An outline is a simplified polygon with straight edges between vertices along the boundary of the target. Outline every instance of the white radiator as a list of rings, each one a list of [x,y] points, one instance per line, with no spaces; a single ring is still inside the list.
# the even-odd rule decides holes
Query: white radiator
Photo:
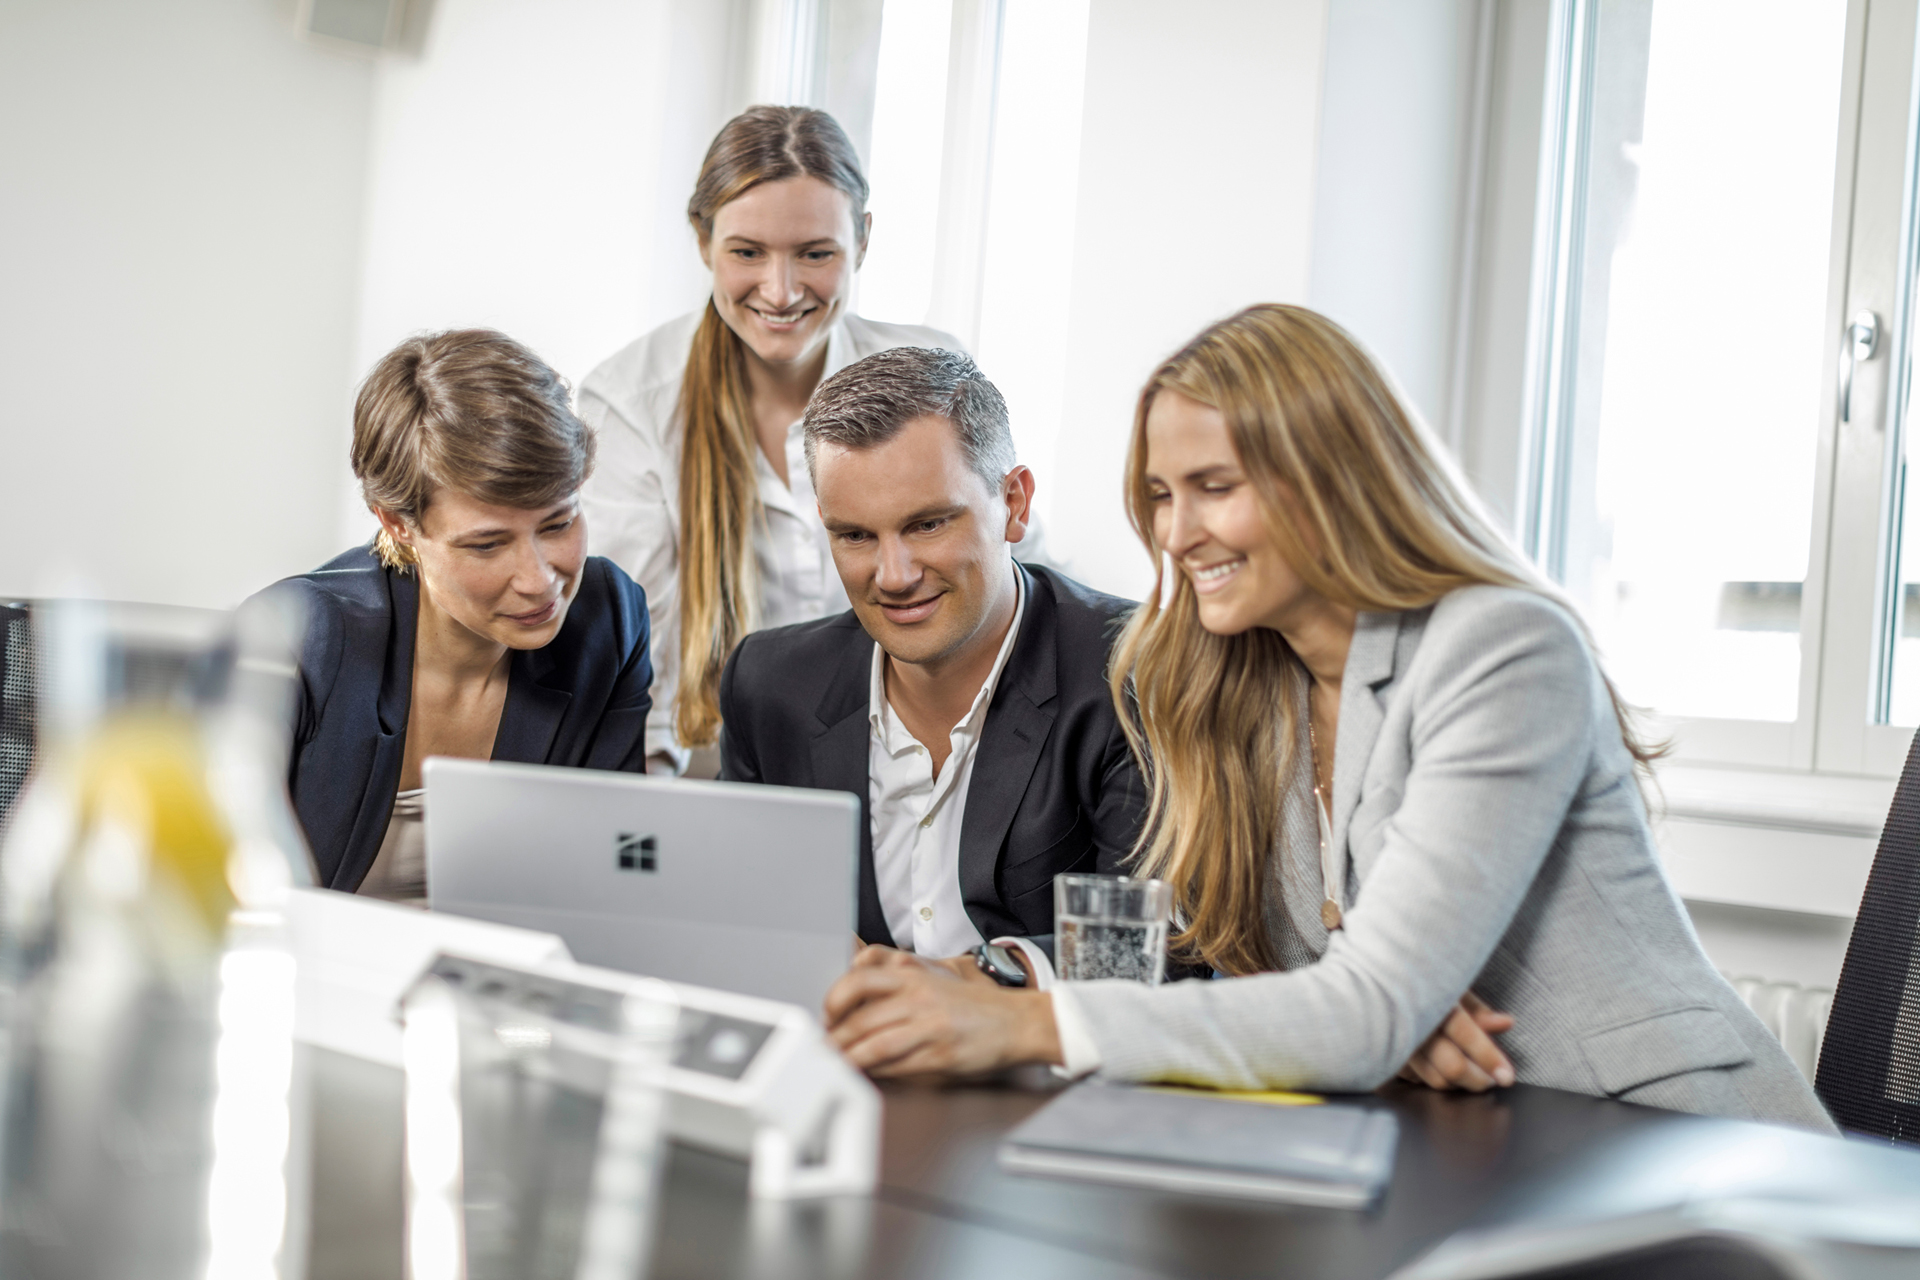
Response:
[[[1748,976],[1725,975],[1738,994],[1753,1010],[1770,1032],[1780,1040],[1792,1060],[1810,1082],[1814,1078],[1833,994],[1830,990]]]

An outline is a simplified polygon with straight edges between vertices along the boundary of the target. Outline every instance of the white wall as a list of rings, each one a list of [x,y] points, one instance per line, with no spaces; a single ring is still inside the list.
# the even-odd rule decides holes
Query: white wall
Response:
[[[758,89],[738,66],[745,30],[766,16],[745,0],[435,0],[414,54],[362,59],[301,43],[291,32],[291,0],[183,0],[162,8],[101,0],[43,0],[6,9],[0,83],[7,171],[27,178],[0,218],[9,283],[0,360],[16,393],[3,422],[15,475],[84,477],[85,520],[72,520],[73,491],[40,483],[0,509],[0,592],[44,591],[56,557],[76,562],[107,595],[224,605],[273,578],[312,566],[367,528],[344,463],[352,384],[405,333],[450,325],[491,324],[525,340],[572,379],[649,326],[699,302],[702,277],[680,210],[703,148],[720,123]],[[1096,585],[1138,593],[1150,574],[1120,512],[1119,481],[1134,394],[1155,363],[1203,325],[1255,300],[1304,300],[1308,287],[1326,0],[1205,0],[1173,9],[1147,0],[1093,0],[1088,18],[1086,84],[1067,270],[1032,306],[1064,317],[1059,427],[1033,461],[1049,479],[1057,544]],[[1046,208],[1032,209],[1029,227],[1045,236]]]
[[[1452,384],[1466,186],[1473,129],[1474,79],[1481,0],[1329,0],[1327,22],[1325,80],[1315,187],[1310,304],[1346,327],[1383,362],[1426,422],[1444,433]]]
[[[437,0],[422,57],[385,59],[378,70],[371,127],[372,157],[356,359],[368,367],[399,339],[422,328],[494,324],[532,347],[574,380],[641,332],[698,304],[705,280],[683,210],[706,145],[731,112],[729,42],[735,7],[695,0]]]
[[[337,460],[343,448],[372,64],[303,43],[294,36],[292,0],[14,0],[0,7],[0,379],[0,595],[32,595],[79,582],[108,597],[225,606],[277,577],[312,566],[336,548]]]
[[[1065,409],[1053,458],[1053,536],[1088,582],[1127,595],[1145,590],[1151,569],[1120,512],[1119,483],[1133,401],[1152,367],[1205,324],[1257,301],[1306,302],[1336,318],[1377,354],[1427,421],[1449,435],[1467,230],[1477,44],[1484,7],[1479,0],[1310,0],[1269,4],[1221,0],[1172,6],[1125,0],[1092,0],[1071,287],[1068,297]]]
[[[1832,990],[1838,982],[1852,928],[1852,918],[1688,900],[1686,906],[1705,950],[1717,968],[1730,976],[1750,976]]]
[[[1256,301],[1304,301],[1308,287],[1326,0],[1093,0],[1090,9],[1071,284],[1066,298],[1035,297],[1033,305],[1067,307],[1063,416],[1052,472],[1055,495],[1050,533],[1090,585],[1137,597],[1151,584],[1151,564],[1121,515],[1122,466],[1138,390],[1157,364],[1202,327]]]
[[[759,0],[424,0],[411,6],[408,51],[375,56],[304,42],[294,34],[294,0],[14,0],[0,9],[0,360],[10,395],[0,410],[0,452],[10,484],[0,508],[0,596],[83,589],[112,597],[219,606],[328,557],[371,528],[346,466],[352,388],[376,359],[409,332],[489,324],[524,340],[576,383],[602,357],[703,297],[703,276],[682,209],[702,154],[716,128],[761,88],[743,63],[769,6]]]
[[[524,342],[576,384],[602,359],[650,328],[700,304],[706,282],[683,208],[712,134],[736,110],[733,48],[746,14],[741,5],[697,0],[437,0],[420,58],[387,58],[378,69],[371,126],[372,154],[354,368],[362,373],[404,336],[423,330],[472,326],[495,327]],[[343,540],[371,528],[363,506],[350,494],[343,512]]]
[[[979,296],[979,339],[974,355],[1006,398],[1018,457],[1036,473],[1036,506],[1048,528],[1056,518],[1056,463],[1065,402],[1065,363],[1074,262],[1070,230],[1077,217],[1089,12],[1089,0],[1051,0],[1044,4],[1012,4],[1006,9],[996,92],[998,123],[994,133]]]

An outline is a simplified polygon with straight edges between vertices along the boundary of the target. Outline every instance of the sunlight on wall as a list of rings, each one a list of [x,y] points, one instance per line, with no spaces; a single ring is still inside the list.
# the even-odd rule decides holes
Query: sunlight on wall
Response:
[[[1064,405],[1068,301],[1071,285],[1087,44],[1088,0],[1035,3],[1009,3],[1002,36],[978,356],[985,371],[1007,399],[1019,455],[1040,477],[1035,499],[1044,519],[1052,514],[1055,457]]]
[[[951,0],[889,0],[883,11],[875,97],[872,154],[868,170],[874,231],[860,281],[858,312],[880,320],[924,324],[931,301],[940,204],[951,19]]]

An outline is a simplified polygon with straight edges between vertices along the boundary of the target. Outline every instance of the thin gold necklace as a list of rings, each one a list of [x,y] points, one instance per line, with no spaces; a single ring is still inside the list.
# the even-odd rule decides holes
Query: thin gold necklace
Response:
[[[1320,907],[1320,919],[1330,933],[1342,927],[1343,913],[1334,892],[1334,873],[1329,843],[1330,811],[1323,798],[1317,739],[1314,729],[1311,697],[1309,693],[1308,723],[1310,758],[1313,780],[1312,788],[1316,810],[1316,824],[1323,877],[1323,901]]]

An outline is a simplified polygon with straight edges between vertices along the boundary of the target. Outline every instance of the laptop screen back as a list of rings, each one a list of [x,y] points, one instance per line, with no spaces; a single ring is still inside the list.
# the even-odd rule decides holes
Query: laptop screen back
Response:
[[[817,1016],[826,990],[844,970],[851,955],[855,924],[859,805],[854,795],[835,792],[659,778],[583,769],[432,758],[424,766],[429,901],[431,909],[556,933],[580,962],[799,1004]]]

